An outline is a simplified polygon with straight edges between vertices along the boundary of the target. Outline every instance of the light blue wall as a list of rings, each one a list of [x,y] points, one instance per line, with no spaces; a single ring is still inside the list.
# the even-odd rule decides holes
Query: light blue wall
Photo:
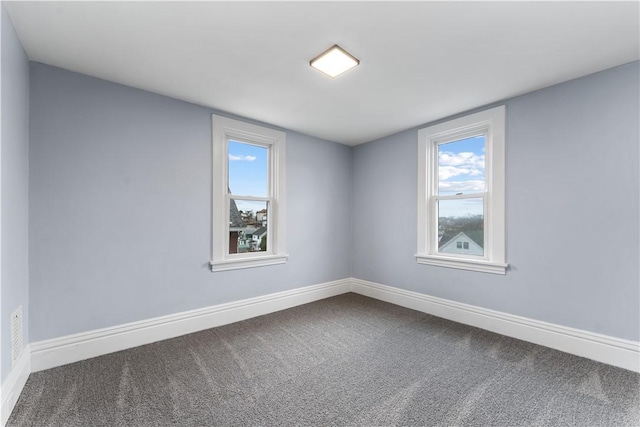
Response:
[[[506,101],[507,115],[506,145],[507,149],[507,260],[511,267],[505,276],[457,270],[417,264],[413,256],[416,251],[416,226],[417,128],[354,148],[353,156],[353,273],[355,277],[531,318],[633,340],[640,339],[639,217],[639,63],[636,62],[528,94]]]
[[[1,259],[0,296],[1,304],[0,313],[1,381],[5,380],[11,369],[10,315],[19,305],[23,305],[24,344],[28,342],[29,291],[28,284],[28,202],[29,88],[29,66],[27,57],[18,39],[10,19],[3,5],[1,5],[1,109],[2,114],[0,147],[1,159]]]
[[[288,131],[288,245],[291,258],[286,265],[211,274],[207,266],[210,254],[211,110],[37,63],[31,65],[30,232],[31,341],[36,341],[352,276],[479,306],[623,338],[639,340],[639,152],[638,62],[507,100],[507,257],[512,269],[504,276],[417,265],[415,259],[417,128],[352,148]]]
[[[30,236],[31,341],[36,341],[339,279],[350,276],[350,228],[349,219],[351,154],[349,147],[287,131],[287,243],[291,259],[284,265],[214,273],[209,270],[211,235],[211,110],[205,108],[37,63],[31,63]]]

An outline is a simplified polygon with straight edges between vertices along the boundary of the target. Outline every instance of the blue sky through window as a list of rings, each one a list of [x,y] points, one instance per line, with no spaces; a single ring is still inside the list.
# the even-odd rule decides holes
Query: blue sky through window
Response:
[[[229,141],[228,162],[228,172],[229,186],[231,194],[239,196],[253,196],[264,197],[268,195],[268,150],[267,148],[231,140]],[[256,211],[264,208],[265,203],[241,200],[236,199],[236,203],[239,210],[247,211],[250,210]]]
[[[480,135],[439,145],[438,150],[438,195],[447,195],[483,193],[485,188],[485,135]],[[450,204],[451,208],[447,211],[447,216],[481,215],[483,212],[482,199],[462,199],[458,202]]]

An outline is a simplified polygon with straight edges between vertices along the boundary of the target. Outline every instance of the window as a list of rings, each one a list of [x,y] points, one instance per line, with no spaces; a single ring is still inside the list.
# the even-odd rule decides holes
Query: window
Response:
[[[212,259],[210,263],[212,271],[218,271],[286,263],[285,234],[285,182],[286,136],[283,132],[235,120],[212,115],[213,157]]]
[[[507,268],[505,246],[505,106],[495,108],[421,129],[418,133],[418,245],[416,257],[418,263],[446,267],[500,274],[505,274]]]

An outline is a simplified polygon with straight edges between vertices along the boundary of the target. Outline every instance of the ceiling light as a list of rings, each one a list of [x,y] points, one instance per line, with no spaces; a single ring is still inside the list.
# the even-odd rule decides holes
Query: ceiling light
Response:
[[[331,77],[335,77],[356,66],[359,65],[359,60],[337,45],[335,45],[309,62],[311,66],[323,72]]]

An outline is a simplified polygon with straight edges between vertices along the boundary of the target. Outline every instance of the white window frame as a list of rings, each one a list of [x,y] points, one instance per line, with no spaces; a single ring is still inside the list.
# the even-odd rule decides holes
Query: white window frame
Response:
[[[505,190],[505,106],[497,107],[421,129],[418,133],[418,187],[417,200],[418,204],[417,245],[416,261],[422,264],[505,275],[508,266],[506,259]],[[440,144],[456,141],[481,134],[485,134],[485,191],[474,196],[484,198],[484,256],[455,254],[438,253],[438,200],[462,198],[468,198],[472,195],[452,196],[438,196],[438,148]]]
[[[288,257],[286,249],[286,136],[284,132],[212,114],[213,179],[212,194],[212,257],[210,264],[212,271],[221,271],[257,267],[285,263]],[[265,147],[269,150],[268,161],[268,193],[266,197],[254,197],[246,195],[233,195],[236,199],[263,201],[268,201],[269,216],[267,232],[267,252],[254,252],[238,254],[229,254],[229,217],[231,198],[228,180],[228,146],[229,140]]]

